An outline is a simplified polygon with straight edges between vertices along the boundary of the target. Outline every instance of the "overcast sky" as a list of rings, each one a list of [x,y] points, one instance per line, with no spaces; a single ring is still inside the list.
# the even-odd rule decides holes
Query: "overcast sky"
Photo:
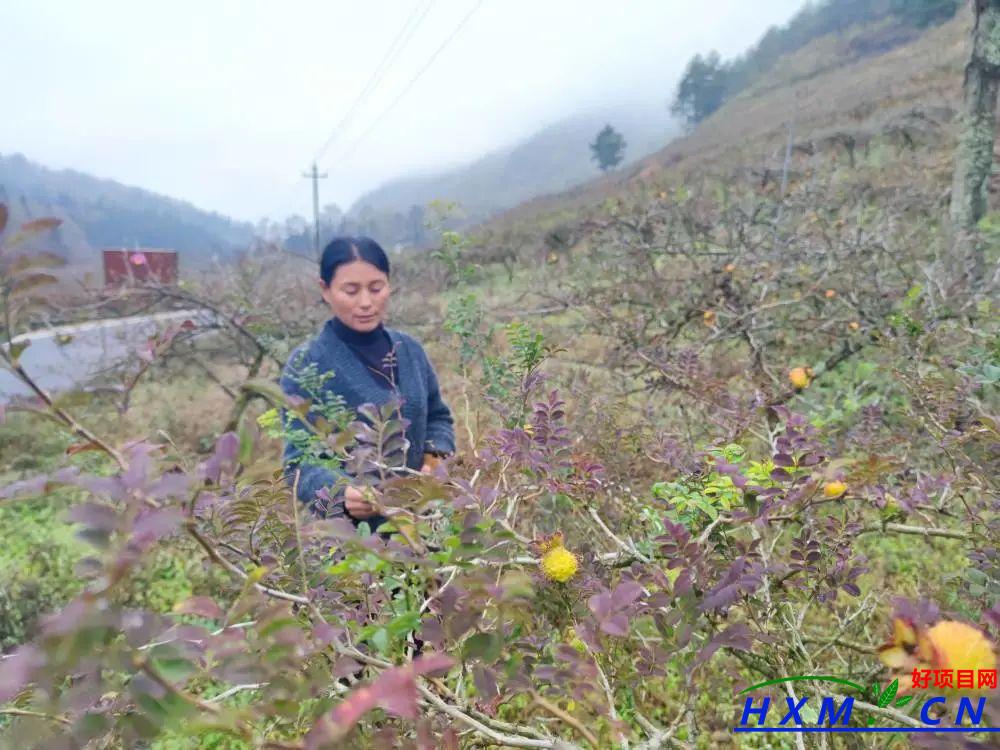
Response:
[[[464,162],[516,141],[561,118],[605,105],[651,107],[667,120],[667,103],[690,56],[715,48],[726,58],[747,49],[770,25],[786,23],[803,0],[624,0],[288,0],[284,1],[153,0],[1,0],[0,5],[0,60],[4,73],[0,154],[20,153],[51,168],[72,168],[190,201],[197,206],[249,220],[311,214],[311,187],[300,175],[350,110],[402,29],[410,29],[409,40],[318,162],[329,178],[321,182],[321,203],[336,202],[345,208],[363,192],[392,177]],[[387,116],[379,118],[465,18],[465,24]]]

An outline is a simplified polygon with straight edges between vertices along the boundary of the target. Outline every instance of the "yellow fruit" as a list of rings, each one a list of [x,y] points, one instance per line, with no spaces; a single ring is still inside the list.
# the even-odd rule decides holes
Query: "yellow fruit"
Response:
[[[724,268],[724,269],[727,273],[731,273],[735,271],[736,267],[734,263],[728,263]]]
[[[553,264],[558,262],[559,258],[558,254],[554,252],[550,252],[547,259],[549,264]]]
[[[788,374],[789,379],[793,386],[798,389],[805,389],[810,383],[810,378],[806,367],[797,367],[790,370]]]
[[[714,324],[716,317],[716,313],[712,310],[706,310],[703,315],[703,321],[705,324],[710,326]]]
[[[914,670],[935,670],[950,671],[957,680],[957,671],[991,671],[997,669],[997,659],[993,645],[980,630],[963,622],[943,620],[926,629],[918,629],[908,622],[896,617],[893,626],[893,639],[878,649],[880,660],[892,669],[901,673],[900,687],[903,692],[914,689],[911,674]],[[977,679],[975,683],[973,690],[979,689]],[[969,690],[965,687],[958,690]]]
[[[832,289],[829,289],[825,291],[825,296],[827,299],[831,299],[835,297],[837,293],[836,292],[836,291]]]
[[[856,321],[851,321],[848,325],[848,326],[852,331],[856,331],[860,329],[860,324]]]
[[[523,426],[523,430],[527,435],[532,436],[534,435],[534,430],[533,426],[529,423],[525,423]]]
[[[996,670],[997,662],[992,645],[979,629],[962,622],[954,621],[941,621],[926,631],[926,636],[932,646],[934,655],[932,663],[936,668],[956,670]]]
[[[556,546],[545,553],[541,559],[540,564],[543,572],[546,577],[553,581],[564,583],[574,576],[578,572],[579,562],[575,555],[562,546]]]
[[[838,497],[846,491],[847,487],[845,483],[838,481],[833,481],[825,483],[823,490],[825,497],[830,498]]]

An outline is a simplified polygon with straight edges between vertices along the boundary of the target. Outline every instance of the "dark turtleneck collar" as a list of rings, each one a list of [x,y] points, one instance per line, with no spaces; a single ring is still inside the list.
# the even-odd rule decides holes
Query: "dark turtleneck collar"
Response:
[[[350,345],[355,346],[368,346],[382,340],[388,339],[388,336],[381,321],[376,328],[367,332],[362,332],[351,328],[341,321],[338,317],[334,316],[331,320],[332,327],[338,338]]]

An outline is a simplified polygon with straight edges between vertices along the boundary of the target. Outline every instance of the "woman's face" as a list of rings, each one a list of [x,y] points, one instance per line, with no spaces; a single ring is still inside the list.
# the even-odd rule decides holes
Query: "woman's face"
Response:
[[[390,287],[387,275],[373,265],[363,260],[356,260],[339,266],[328,287],[320,279],[321,293],[334,315],[350,328],[362,332],[374,330],[384,319],[390,294]]]

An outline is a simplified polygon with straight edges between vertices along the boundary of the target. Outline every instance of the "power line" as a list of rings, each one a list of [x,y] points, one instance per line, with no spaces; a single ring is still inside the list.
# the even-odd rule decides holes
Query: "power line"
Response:
[[[425,63],[388,107],[383,110],[369,128],[350,144],[345,152],[339,156],[339,160],[344,160],[353,154],[358,146],[381,122],[396,106],[429,68],[444,50],[459,33],[483,4],[485,0],[479,0],[475,5]]]
[[[351,105],[342,119],[336,124],[328,137],[313,159],[314,163],[318,162],[351,122],[360,106],[377,87],[399,55],[406,47],[426,17],[433,4],[434,0],[428,0],[423,5],[417,4],[395,37],[365,86]]]

